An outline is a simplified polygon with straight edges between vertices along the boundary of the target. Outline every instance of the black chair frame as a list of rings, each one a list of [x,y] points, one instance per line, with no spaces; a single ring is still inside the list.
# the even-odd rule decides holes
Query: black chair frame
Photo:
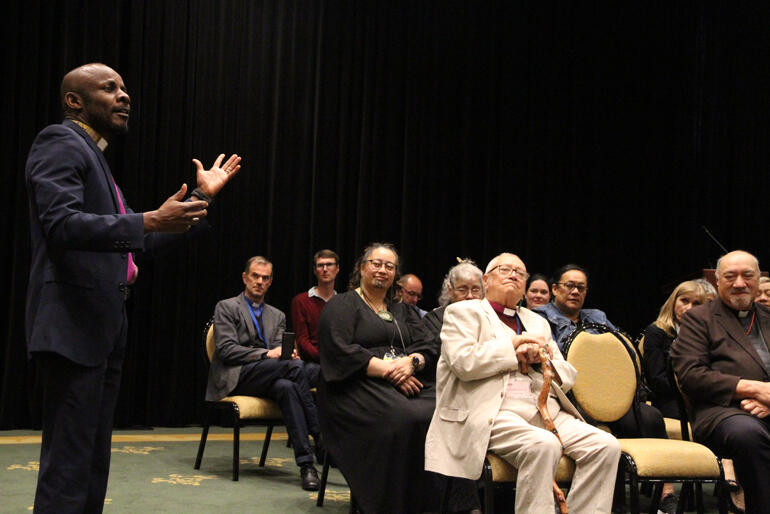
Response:
[[[204,419],[202,424],[203,428],[195,462],[194,469],[200,469],[204,451],[210,426],[218,420],[220,412],[225,414],[233,424],[233,459],[232,463],[233,481],[239,481],[239,467],[240,429],[245,426],[265,426],[266,430],[259,463],[260,468],[264,466],[274,426],[284,424],[283,418],[247,419],[241,418],[240,411],[237,404],[233,402],[213,401],[205,401],[205,410]],[[213,323],[213,316],[206,324],[203,331],[203,357],[207,370],[210,363],[206,348],[206,339],[210,328]]]

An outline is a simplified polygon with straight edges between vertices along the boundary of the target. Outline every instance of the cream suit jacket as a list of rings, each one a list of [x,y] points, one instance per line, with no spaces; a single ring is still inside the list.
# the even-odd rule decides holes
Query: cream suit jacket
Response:
[[[516,380],[532,380],[532,391],[539,391],[542,384],[542,375],[530,369],[531,378],[518,372],[518,363],[512,342],[515,332],[501,321],[487,300],[466,300],[447,306],[441,333],[442,348],[437,367],[437,403],[426,439],[425,469],[446,475],[472,479],[480,478],[493,423],[502,406],[509,377]],[[552,338],[548,322],[541,316],[525,308],[520,308],[519,315],[526,333],[543,336],[553,351],[553,365],[562,380],[561,387],[553,381],[551,390],[562,409],[582,420],[581,416],[564,394],[574,385],[576,369],[564,360]],[[536,402],[521,400],[512,404],[510,399],[505,406],[528,421],[537,414]]]

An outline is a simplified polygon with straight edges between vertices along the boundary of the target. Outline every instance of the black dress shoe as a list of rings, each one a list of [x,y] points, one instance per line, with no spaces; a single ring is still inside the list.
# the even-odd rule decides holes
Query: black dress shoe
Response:
[[[301,467],[300,473],[302,481],[302,489],[309,491],[318,491],[320,487],[320,482],[317,471],[312,464],[306,464]]]

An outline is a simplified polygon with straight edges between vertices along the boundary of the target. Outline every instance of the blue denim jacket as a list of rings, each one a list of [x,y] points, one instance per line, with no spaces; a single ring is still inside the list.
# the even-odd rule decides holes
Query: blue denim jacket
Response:
[[[563,346],[569,336],[575,328],[577,324],[562,314],[552,301],[548,304],[531,309],[548,320],[551,328],[553,337],[559,348],[563,353]],[[579,316],[581,322],[588,323],[596,323],[603,324],[613,329],[617,330],[615,326],[608,320],[606,314],[602,311],[598,309],[582,309]]]

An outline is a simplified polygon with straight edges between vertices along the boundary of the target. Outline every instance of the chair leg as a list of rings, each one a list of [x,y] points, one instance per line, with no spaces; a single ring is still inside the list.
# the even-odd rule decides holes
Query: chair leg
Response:
[[[630,509],[632,514],[639,514],[640,511],[639,506],[639,490],[637,477],[635,473],[631,472],[629,478]]]
[[[322,472],[321,481],[319,489],[316,503],[318,507],[322,507],[324,501],[325,491],[327,484],[330,462],[328,455],[328,451],[324,451],[323,465]]]
[[[703,514],[704,512],[703,494],[702,489],[702,482],[695,482],[695,497],[698,514]]]
[[[264,467],[266,457],[268,450],[273,429],[273,425],[268,425],[266,431],[261,455],[259,463],[259,467]]]
[[[209,423],[208,421],[204,424],[202,432],[198,450],[194,466],[194,469],[200,469],[201,464],[206,442],[209,429]]]
[[[655,483],[653,488],[651,482],[646,482],[643,486],[647,484],[652,487],[650,507],[649,514],[656,514],[658,510],[659,505],[663,487],[663,483],[661,482]]]
[[[728,514],[728,499],[729,491],[724,482],[719,482],[714,489],[718,489],[718,502],[719,514]]]
[[[233,441],[233,481],[239,481],[239,446],[240,426],[239,421],[240,420],[236,419],[234,424]]]
[[[622,467],[622,462],[618,467],[615,484],[612,507],[612,512],[625,512],[625,474]]]
[[[692,488],[693,484],[690,482],[683,482],[680,493],[679,501],[677,507],[677,514],[683,514],[688,508],[692,502]]]

